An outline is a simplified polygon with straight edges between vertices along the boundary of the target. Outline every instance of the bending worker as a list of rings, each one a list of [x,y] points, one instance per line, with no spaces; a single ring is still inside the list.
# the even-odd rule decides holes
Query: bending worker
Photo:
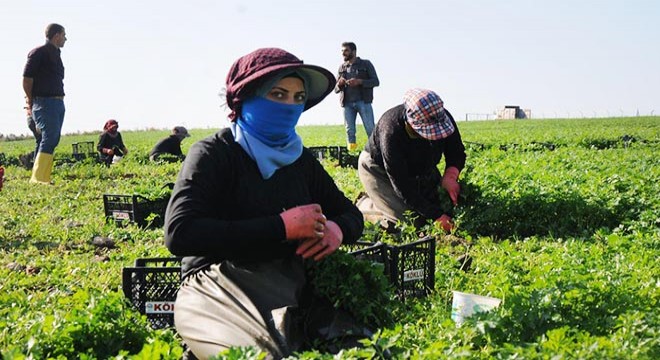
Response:
[[[150,152],[149,157],[151,161],[156,161],[160,159],[162,155],[169,155],[173,157],[177,160],[182,160],[186,158],[181,149],[181,144],[184,139],[190,136],[186,128],[182,126],[177,126],[172,129],[171,135],[161,140],[154,146]]]
[[[416,225],[420,225],[428,220],[436,220],[447,232],[453,228],[452,218],[447,214],[449,209],[441,209],[438,190],[441,185],[448,193],[453,203],[457,204],[460,191],[458,177],[465,164],[466,155],[459,131],[451,114],[443,107],[444,103],[434,91],[423,89],[412,89],[405,92],[404,103],[387,110],[380,119],[365,149],[359,156],[358,174],[367,194],[375,207],[385,216],[382,224],[389,228],[404,216],[407,211],[411,211],[417,218]],[[438,165],[443,155],[445,159],[444,175],[440,176]]]

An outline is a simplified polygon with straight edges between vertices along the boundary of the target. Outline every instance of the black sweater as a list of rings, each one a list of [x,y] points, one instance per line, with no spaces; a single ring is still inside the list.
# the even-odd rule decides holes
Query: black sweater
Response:
[[[284,223],[279,215],[282,211],[297,206],[312,203],[319,203],[325,216],[339,225],[343,234],[343,243],[354,243],[361,235],[363,228],[362,214],[344,195],[336,186],[333,180],[309,151],[305,149],[300,157],[295,162],[276,171],[271,178],[263,180],[256,164],[234,139],[230,129],[225,129],[193,145],[190,150],[177,179],[165,216],[165,244],[173,254],[185,257],[181,265],[184,277],[222,260],[259,261],[285,257],[294,254],[297,242],[286,240]]]
[[[181,148],[181,139],[175,135],[171,135],[166,138],[159,141],[150,152],[149,156],[160,154],[169,154],[177,156],[183,155]]]
[[[398,105],[386,111],[379,120],[366,147],[374,162],[384,168],[396,193],[413,209],[427,219],[436,219],[444,213],[439,205],[421,195],[415,181],[415,177],[427,175],[432,171],[437,171],[437,167],[444,153],[446,167],[455,167],[462,171],[466,158],[465,149],[458,129],[451,114],[447,112],[456,130],[449,137],[439,140],[428,140],[421,138],[410,138],[405,129],[406,118],[404,106]]]
[[[103,153],[103,148],[112,149],[118,147],[122,151],[125,147],[120,131],[114,136],[110,135],[107,131],[103,131],[99,137],[99,140],[97,146],[97,151],[101,154],[102,158],[107,156]],[[119,155],[118,153],[114,155]]]

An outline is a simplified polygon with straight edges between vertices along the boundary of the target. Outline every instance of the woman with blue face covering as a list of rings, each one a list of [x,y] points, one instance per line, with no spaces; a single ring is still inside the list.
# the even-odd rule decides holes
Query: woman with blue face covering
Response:
[[[232,66],[226,79],[226,101],[230,110],[230,126],[191,146],[175,185],[165,218],[165,244],[174,255],[184,256],[182,263],[183,280],[175,305],[175,323],[177,331],[197,358],[207,358],[233,346],[255,346],[269,353],[272,358],[281,358],[301,349],[313,339],[314,333],[302,321],[311,304],[316,302],[310,292],[304,262],[320,260],[332,253],[343,243],[354,243],[364,230],[362,214],[344,195],[313,155],[305,149],[295,127],[302,113],[321,101],[335,86],[335,78],[328,70],[305,63],[282,49],[266,48],[257,50],[238,59]]]

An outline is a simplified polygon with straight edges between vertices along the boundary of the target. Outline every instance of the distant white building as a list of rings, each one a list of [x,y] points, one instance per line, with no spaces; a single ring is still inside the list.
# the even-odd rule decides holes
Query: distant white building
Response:
[[[531,109],[522,109],[518,106],[510,105],[506,105],[504,108],[497,111],[497,119],[527,119],[531,118]]]

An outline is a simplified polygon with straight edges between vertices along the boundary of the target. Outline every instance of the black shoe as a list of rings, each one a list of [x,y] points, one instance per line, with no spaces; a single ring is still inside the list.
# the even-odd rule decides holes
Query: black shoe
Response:
[[[181,360],[198,360],[195,355],[194,355],[190,349],[191,348],[186,348],[186,349],[182,355],[182,356]]]
[[[29,170],[32,169],[33,165],[33,157],[32,153],[28,153],[28,154],[19,155],[19,161],[24,168]]]
[[[468,272],[472,264],[472,257],[468,254],[464,254],[457,258],[457,265],[454,267],[456,268],[463,271]]]
[[[400,233],[401,229],[397,228],[396,223],[384,219],[382,220],[381,220],[379,224],[381,229],[386,231],[389,234],[395,235]]]

